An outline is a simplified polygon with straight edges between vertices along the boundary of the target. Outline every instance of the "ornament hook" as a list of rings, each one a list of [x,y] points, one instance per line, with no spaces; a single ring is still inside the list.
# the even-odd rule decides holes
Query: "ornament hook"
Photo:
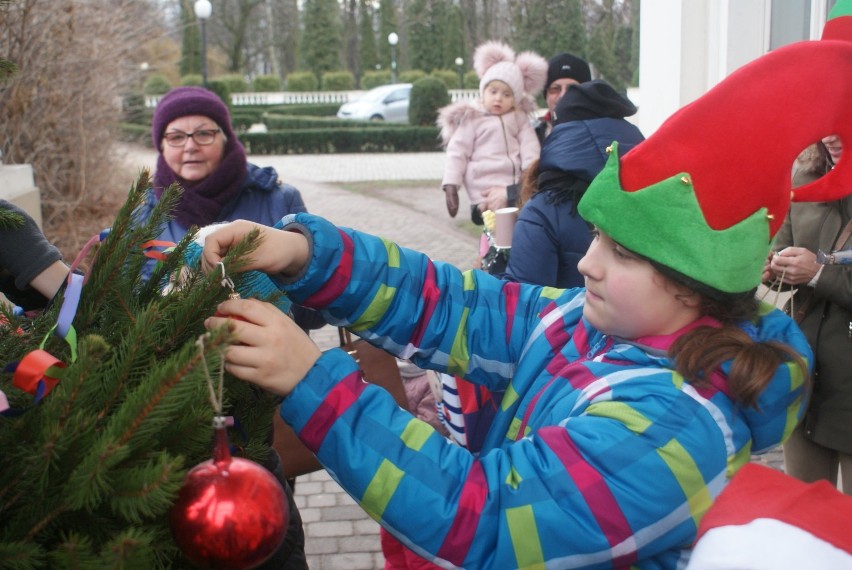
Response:
[[[218,386],[214,386],[214,381],[207,366],[205,355],[204,341],[208,334],[206,332],[197,339],[196,344],[199,348],[199,352],[209,391],[210,400],[216,414],[213,421],[214,427],[225,427],[226,418],[223,415],[223,395],[224,373],[224,359],[220,357],[220,363],[218,375]],[[217,425],[221,421],[222,426]]]
[[[229,295],[229,299],[239,299],[240,297],[239,293],[237,292],[233,281],[227,274],[223,260],[216,264],[220,267],[222,276],[221,285],[226,288],[230,291]]]

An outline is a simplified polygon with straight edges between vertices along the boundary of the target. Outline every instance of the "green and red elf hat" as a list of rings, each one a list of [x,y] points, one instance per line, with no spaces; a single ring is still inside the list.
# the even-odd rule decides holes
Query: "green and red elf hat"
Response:
[[[719,292],[732,294],[750,292],[759,284],[772,239],[783,223],[791,201],[830,201],[852,193],[852,160],[844,156],[831,172],[810,184],[791,190],[791,170],[795,159],[805,147],[832,133],[852,142],[852,0],[840,0],[832,11],[821,40],[799,42],[772,51],[737,70],[697,100],[677,111],[651,136],[620,158],[614,142],[607,164],[588,189],[578,207],[581,216],[627,248]]]

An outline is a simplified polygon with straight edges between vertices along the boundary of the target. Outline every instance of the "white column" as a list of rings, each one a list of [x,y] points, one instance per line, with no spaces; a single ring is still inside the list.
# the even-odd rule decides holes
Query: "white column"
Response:
[[[636,122],[647,137],[669,116],[683,106],[699,97],[734,70],[766,52],[768,48],[769,12],[770,0],[643,0],[641,4],[640,61],[640,109]]]

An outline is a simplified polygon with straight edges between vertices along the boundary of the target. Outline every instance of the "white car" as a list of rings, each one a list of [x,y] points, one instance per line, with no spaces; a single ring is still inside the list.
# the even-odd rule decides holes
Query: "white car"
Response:
[[[368,120],[380,120],[408,123],[409,98],[412,85],[409,83],[383,85],[368,91],[355,100],[342,104],[337,113],[337,117],[343,119]]]

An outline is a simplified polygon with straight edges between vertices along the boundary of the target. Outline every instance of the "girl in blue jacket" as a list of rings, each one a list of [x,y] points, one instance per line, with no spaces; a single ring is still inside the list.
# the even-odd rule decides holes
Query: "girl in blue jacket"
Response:
[[[224,355],[228,372],[284,397],[279,413],[346,491],[381,525],[418,554],[446,568],[678,568],[686,565],[699,521],[736,471],[755,454],[775,447],[791,433],[805,406],[811,353],[803,334],[785,314],[754,299],[764,262],[791,200],[789,166],[806,143],[825,132],[845,130],[852,114],[844,94],[852,85],[852,42],[804,42],[780,48],[744,67],[667,121],[655,134],[622,156],[615,143],[606,165],[580,200],[579,211],[598,231],[579,267],[586,287],[566,290],[507,282],[478,271],[464,272],[392,243],[303,213],[284,218],[281,231],[238,220],[208,235],[201,260],[205,270],[219,271],[228,251],[255,230],[261,239],[246,268],[267,272],[294,301],[322,310],[327,319],[420,366],[461,376],[502,396],[479,455],[453,444],[394,403],[389,393],[363,382],[354,359],[338,348],[322,353],[289,317],[254,299],[224,301],[218,309],[227,317],[210,317],[207,328],[227,326],[235,339]],[[811,97],[811,81],[791,81],[792,89],[777,91],[777,77],[797,78],[806,69],[845,84],[816,109],[800,121],[776,120],[792,99]],[[852,168],[840,161],[838,174],[796,191],[795,200],[835,199],[848,191],[843,181]],[[734,175],[723,166],[769,136],[774,150],[759,155],[759,176]]]

